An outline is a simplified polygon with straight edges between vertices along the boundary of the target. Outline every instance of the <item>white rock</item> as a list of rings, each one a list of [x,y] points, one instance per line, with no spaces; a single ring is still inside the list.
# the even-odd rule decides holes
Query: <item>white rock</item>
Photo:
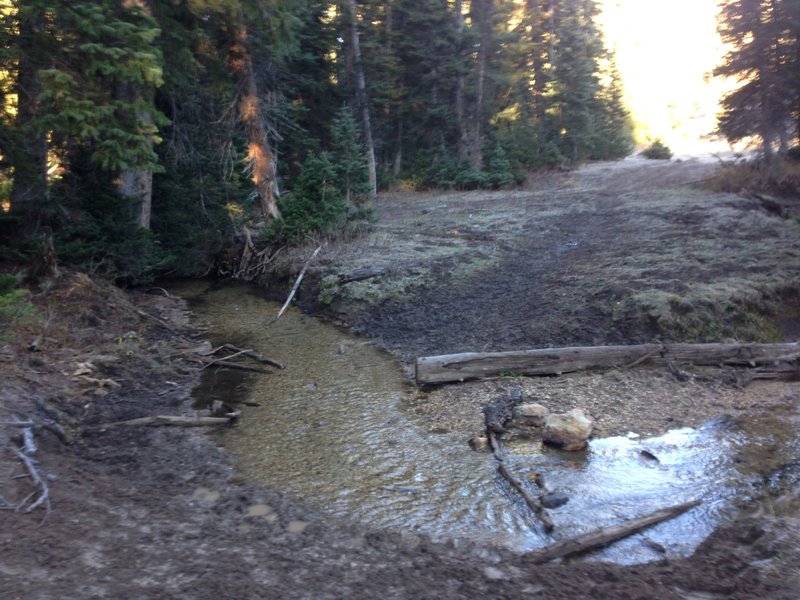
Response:
[[[544,424],[544,420],[549,414],[549,409],[541,404],[537,403],[528,403],[517,406],[514,410],[514,419],[519,425],[540,426]]]
[[[582,409],[578,408],[561,415],[548,415],[544,420],[543,441],[558,446],[567,451],[581,450],[585,448],[594,428],[594,419]]]

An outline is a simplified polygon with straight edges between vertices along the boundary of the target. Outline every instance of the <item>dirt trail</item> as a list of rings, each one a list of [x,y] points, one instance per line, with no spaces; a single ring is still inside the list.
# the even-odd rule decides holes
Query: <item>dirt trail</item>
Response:
[[[68,447],[45,429],[38,430],[38,469],[48,477],[53,512],[0,510],[0,598],[51,599],[120,598],[506,598],[796,598],[800,577],[799,502],[790,484],[782,497],[753,501],[748,514],[719,529],[691,558],[630,567],[587,563],[534,566],[503,549],[434,543],[410,534],[363,531],[351,524],[329,522],[271,490],[238,482],[229,459],[204,433],[167,428],[120,429],[82,434],[82,426],[149,415],[191,413],[189,393],[200,377],[181,357],[196,342],[179,301],[156,296],[138,296],[134,305],[123,293],[70,274],[36,299],[48,325],[41,353],[25,348],[36,327],[0,347],[2,418],[28,416],[41,424],[52,418],[61,421],[73,441]],[[306,291],[305,302],[321,304],[407,358],[420,353],[569,342],[629,339],[659,331],[694,332],[697,337],[743,330],[754,323],[727,322],[716,308],[717,294],[734,299],[730,315],[752,314],[740,309],[798,281],[798,225],[771,217],[747,200],[682,187],[710,174],[700,163],[632,164],[590,166],[574,173],[539,176],[525,191],[386,196],[378,208],[379,221],[370,233],[354,244],[329,246],[318,267],[316,289]],[[0,429],[0,495],[12,504],[32,490],[11,450],[19,431],[4,424]],[[485,382],[481,388],[452,386],[413,410],[443,412],[470,396],[495,391],[506,382]],[[335,275],[362,266],[389,266],[387,277],[339,286]],[[583,388],[586,396],[603,396],[598,380],[565,380],[564,395]],[[686,314],[718,317],[713,332],[674,318],[676,307]],[[787,387],[778,395],[782,406],[797,406],[797,388]],[[670,410],[693,410],[689,393]],[[302,264],[301,252],[282,266]],[[613,407],[611,393],[596,409]],[[654,389],[662,383],[639,375]],[[552,387],[552,401],[564,401]]]

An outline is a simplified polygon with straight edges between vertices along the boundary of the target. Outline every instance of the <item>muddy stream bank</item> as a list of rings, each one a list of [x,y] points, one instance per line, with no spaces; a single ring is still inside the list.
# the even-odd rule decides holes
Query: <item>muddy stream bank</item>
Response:
[[[187,298],[196,317],[210,325],[212,338],[242,344],[288,365],[271,376],[230,377],[230,372],[208,370],[195,396],[199,403],[233,397],[260,405],[243,408],[243,417],[235,427],[218,435],[218,441],[235,457],[241,478],[263,484],[332,518],[377,529],[423,533],[435,539],[466,539],[526,551],[687,500],[703,499],[701,507],[593,555],[593,559],[629,564],[690,555],[723,520],[732,518],[740,507],[761,494],[775,472],[800,460],[797,414],[792,409],[754,418],[719,418],[695,427],[680,427],[650,437],[633,430],[624,435],[605,435],[593,440],[587,452],[564,453],[521,440],[510,445],[514,468],[533,486],[535,474],[542,473],[550,490],[566,493],[570,502],[550,512],[557,526],[553,537],[546,535],[515,492],[498,475],[491,455],[469,450],[467,430],[436,426],[412,408],[426,402],[426,395],[409,384],[396,358],[317,319],[292,309],[278,322],[273,321],[280,305],[264,300],[256,290],[244,286],[210,287],[204,284],[183,284],[174,290]],[[669,402],[669,388],[665,388],[663,402]]]

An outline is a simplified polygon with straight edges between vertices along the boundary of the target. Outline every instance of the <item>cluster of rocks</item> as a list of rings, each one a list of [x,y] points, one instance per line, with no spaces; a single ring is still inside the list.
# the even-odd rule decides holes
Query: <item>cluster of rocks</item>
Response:
[[[543,442],[566,451],[579,451],[586,448],[594,429],[594,419],[583,409],[577,408],[562,414],[552,414],[548,408],[538,403],[523,403],[514,405],[510,420],[504,424],[503,429],[512,431],[519,435],[541,438]],[[475,450],[482,450],[488,448],[488,439],[484,436],[476,436],[470,440],[470,446]]]
[[[585,449],[594,429],[594,419],[584,410],[579,407],[562,414],[553,414],[543,405],[535,403],[517,405],[514,409],[511,426],[524,432],[536,434],[540,432],[542,440],[546,443],[560,448],[566,451],[577,451]]]

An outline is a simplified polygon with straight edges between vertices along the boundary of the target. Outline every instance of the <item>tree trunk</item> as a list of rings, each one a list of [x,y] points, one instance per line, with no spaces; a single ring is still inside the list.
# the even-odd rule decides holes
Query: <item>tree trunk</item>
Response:
[[[397,124],[397,133],[395,151],[393,162],[392,173],[394,177],[399,177],[402,169],[402,154],[403,132],[403,122],[401,118]]]
[[[456,84],[455,108],[458,133],[458,137],[457,150],[459,161],[466,160],[468,153],[468,147],[467,130],[465,122],[464,99],[465,81],[462,62],[464,59],[463,37],[464,27],[463,0],[456,0],[454,9],[458,44],[459,60]]]
[[[473,17],[476,21],[480,30],[480,41],[478,51],[478,67],[476,89],[476,101],[474,113],[474,120],[472,130],[472,137],[469,150],[470,165],[475,170],[481,170],[483,166],[483,150],[482,146],[485,94],[485,86],[489,47],[491,39],[491,0],[473,0]]]
[[[150,229],[152,199],[153,173],[151,168],[143,168],[131,167],[120,172],[118,178],[118,190],[121,195],[130,201],[132,206],[135,211],[137,224],[142,228]],[[135,84],[126,84],[119,87],[118,94],[120,99],[127,103],[133,104],[141,99],[141,91]],[[152,126],[153,122],[150,113],[143,111],[135,117],[147,126]],[[153,144],[152,138],[150,144],[151,148]]]
[[[531,65],[534,79],[532,93],[533,98],[534,113],[539,124],[544,123],[546,105],[545,101],[546,85],[545,69],[546,53],[543,49],[545,20],[537,0],[528,0],[528,9],[531,14],[532,25],[531,32],[531,40],[532,50]]]
[[[648,344],[629,346],[572,347],[488,353],[466,353],[418,358],[416,362],[416,380],[418,384],[435,384],[494,376],[504,372],[510,372],[528,375],[556,375],[591,368],[628,368],[645,363],[688,363],[702,365],[729,365],[752,366],[783,361],[796,361],[800,356],[800,342],[780,344]]]
[[[248,156],[250,163],[251,175],[260,203],[260,212],[266,219],[276,219],[280,217],[277,201],[275,174],[275,157],[269,141],[269,126],[261,110],[259,92],[251,56],[247,46],[247,31],[243,16],[240,13],[229,50],[228,64],[237,79],[239,90],[237,105],[239,118],[244,127],[248,145]]]
[[[375,155],[366,89],[366,85],[360,48],[357,11],[355,0],[346,0],[350,16],[351,43],[353,56],[358,101],[362,118],[362,126],[367,154],[369,183],[369,192],[371,199],[377,195],[377,179]]]
[[[44,66],[38,63],[40,52],[37,42],[39,36],[44,35],[45,25],[44,16],[41,11],[34,9],[23,11],[21,7],[18,37],[19,57],[14,88],[17,95],[17,111],[14,123],[15,132],[18,137],[10,150],[9,158],[14,170],[12,186],[10,194],[11,214],[19,219],[20,232],[33,233],[40,226],[41,206],[47,195],[47,141],[44,132],[37,131],[36,122],[39,116],[39,106],[38,97],[43,89],[37,71]]]

